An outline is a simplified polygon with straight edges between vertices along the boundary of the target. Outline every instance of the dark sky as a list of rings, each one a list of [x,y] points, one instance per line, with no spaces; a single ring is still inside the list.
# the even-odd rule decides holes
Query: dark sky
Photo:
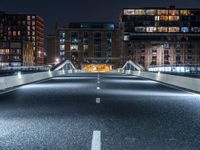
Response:
[[[46,31],[47,34],[51,34],[54,33],[54,28],[56,21],[60,25],[65,26],[68,22],[91,21],[117,21],[120,11],[124,7],[155,7],[160,6],[165,7],[171,4],[175,5],[178,7],[191,7],[200,8],[200,0],[0,0],[0,10],[10,13],[31,13],[36,14],[41,16],[45,19]]]

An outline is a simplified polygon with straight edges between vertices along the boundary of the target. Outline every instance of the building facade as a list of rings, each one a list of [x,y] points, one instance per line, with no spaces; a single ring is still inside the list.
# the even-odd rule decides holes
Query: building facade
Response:
[[[123,41],[122,45],[123,49],[123,61],[130,60],[130,59],[146,68],[150,66],[177,65],[200,65],[200,9],[178,9],[172,6],[168,8],[124,8],[121,13],[120,18],[120,22],[121,36],[123,37]]]
[[[56,33],[56,49],[59,50],[60,61],[62,61],[66,59],[71,60],[74,65],[79,68],[83,67],[83,65],[88,64],[94,63],[97,64],[105,64],[103,63],[109,64],[115,67],[119,66],[120,55],[119,40],[119,36],[118,34],[120,33],[118,29],[115,25],[114,23],[97,22],[89,23],[91,22],[88,22],[84,23],[70,23],[68,27],[63,27],[65,28],[58,27]]]
[[[32,42],[22,41],[11,41],[7,42],[0,42],[0,67],[5,67],[12,66],[10,67],[23,66],[33,66],[34,64],[34,54],[33,47],[34,49]]]
[[[33,44],[34,64],[35,65],[43,65],[44,63],[45,50],[44,49],[44,21],[40,16],[29,14],[8,14],[1,12],[0,13],[0,41],[27,41],[32,43]]]
[[[56,49],[56,36],[54,35],[48,35],[47,38],[47,57],[48,55],[47,59],[47,63],[50,64],[55,64],[57,60],[61,59],[60,58],[60,53],[59,49]]]

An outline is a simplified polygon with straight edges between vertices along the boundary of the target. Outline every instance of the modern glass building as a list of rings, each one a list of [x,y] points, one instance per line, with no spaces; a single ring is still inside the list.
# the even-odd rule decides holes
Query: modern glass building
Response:
[[[175,8],[173,5],[168,8],[124,8],[121,13],[120,20],[121,35],[124,41],[123,46],[124,55],[123,57],[124,61],[131,59],[135,62],[140,64],[147,68],[154,66],[168,66],[179,65],[183,66],[200,65],[200,9],[179,8]]]

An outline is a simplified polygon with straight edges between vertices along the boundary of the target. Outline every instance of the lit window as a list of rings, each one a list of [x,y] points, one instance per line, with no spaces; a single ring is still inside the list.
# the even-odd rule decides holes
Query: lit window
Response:
[[[180,14],[183,15],[189,15],[190,14],[190,10],[180,10]]]
[[[182,27],[181,30],[181,32],[189,32],[189,28],[187,27]]]
[[[65,39],[60,39],[60,44],[63,45],[65,44]]]
[[[83,50],[85,50],[83,51],[88,50],[89,45],[88,47],[88,45],[83,45]]]
[[[179,16],[169,16],[169,21],[178,21],[179,20]]]
[[[78,45],[70,45],[70,50],[73,51],[77,51],[78,49]]]
[[[19,32],[18,30],[18,36],[22,35],[21,34],[20,30]]]
[[[79,40],[78,37],[78,32],[71,32],[71,43],[74,45],[78,45]]]
[[[157,30],[159,32],[168,32],[168,27],[158,27]]]
[[[179,27],[169,27],[169,32],[179,32],[180,31]]]
[[[60,51],[60,56],[64,56],[65,54],[65,52],[63,50],[61,53]]]
[[[147,9],[146,11],[146,15],[156,15],[157,11],[154,9]]]
[[[29,16],[27,16],[27,20],[30,20],[32,18]]]
[[[134,9],[124,9],[124,15],[134,15]]]
[[[159,21],[160,20],[160,16],[155,16],[155,21]]]
[[[134,14],[137,15],[145,15],[145,10],[143,9],[135,9]]]
[[[123,37],[124,41],[129,41],[130,40],[130,36],[128,35],[124,35],[124,39]]]
[[[65,39],[65,33],[63,32],[60,33],[60,38]]]
[[[60,50],[65,50],[65,45],[60,45]]]
[[[145,32],[145,27],[135,27],[135,32]]]
[[[13,36],[16,36],[16,31],[13,31]]]
[[[9,49],[0,49],[0,54],[9,54]]]
[[[157,30],[157,28],[155,27],[146,27],[146,32],[156,32]]]
[[[200,27],[192,27],[191,30],[193,32],[200,32]]]
[[[169,43],[168,42],[164,42],[163,47],[165,49],[169,49],[170,47]]]
[[[27,30],[30,30],[30,26],[27,26]]]
[[[157,14],[160,15],[168,15],[168,10],[158,10]]]
[[[179,15],[179,11],[177,10],[169,10],[169,15],[176,16],[174,15]]]
[[[32,21],[32,25],[35,25],[35,21]]]
[[[164,21],[168,21],[169,17],[167,16],[160,16],[160,20]]]

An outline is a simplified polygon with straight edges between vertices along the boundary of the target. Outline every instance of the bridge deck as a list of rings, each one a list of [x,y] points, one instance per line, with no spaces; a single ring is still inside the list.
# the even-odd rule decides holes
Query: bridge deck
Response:
[[[0,94],[0,149],[40,149],[87,150],[91,149],[96,150],[100,149],[105,150],[186,150],[200,150],[200,96],[163,85],[154,81],[142,79],[134,76],[106,73],[108,74],[100,74],[78,73],[59,77],[56,77],[41,83],[27,85],[10,92]]]

